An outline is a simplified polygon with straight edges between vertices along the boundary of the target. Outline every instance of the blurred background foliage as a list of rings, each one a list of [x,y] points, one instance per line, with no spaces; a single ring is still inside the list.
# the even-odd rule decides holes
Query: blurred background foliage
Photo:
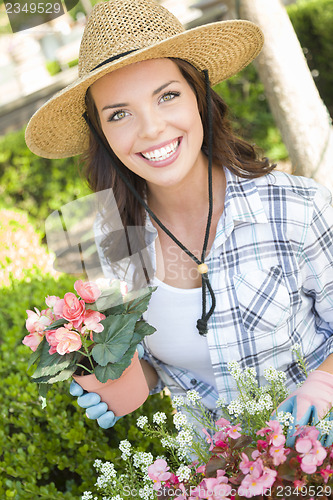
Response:
[[[150,397],[142,408],[118,422],[116,428],[106,431],[99,428],[95,422],[86,419],[83,412],[68,392],[68,382],[60,383],[50,391],[47,408],[42,411],[35,383],[30,382],[27,366],[30,350],[20,342],[25,334],[26,310],[35,307],[44,308],[44,297],[49,294],[61,296],[72,289],[76,277],[57,274],[54,270],[43,241],[45,220],[51,212],[65,204],[90,192],[80,172],[81,167],[77,158],[50,160],[37,157],[27,150],[23,130],[0,138],[0,374],[1,381],[0,404],[0,498],[17,500],[56,499],[79,499],[83,491],[91,489],[95,481],[92,465],[96,458],[114,461],[120,471],[117,443],[126,437],[141,449],[161,453],[159,442],[148,441],[135,426],[136,417],[144,413],[150,416],[157,411],[171,412],[169,397],[162,394]],[[231,118],[236,132],[262,149],[264,154],[274,162],[287,159],[287,152],[269,109],[262,84],[259,80],[254,65],[250,66],[216,88],[230,107]],[[333,0],[301,0],[287,9],[322,97],[332,116],[333,108],[332,80],[333,76],[332,46],[333,42]]]

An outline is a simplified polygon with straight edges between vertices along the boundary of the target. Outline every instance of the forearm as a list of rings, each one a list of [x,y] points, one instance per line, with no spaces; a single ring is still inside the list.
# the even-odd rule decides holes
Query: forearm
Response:
[[[158,382],[158,376],[156,370],[145,360],[141,360],[140,363],[147,381],[149,389],[151,390],[155,388]]]
[[[333,354],[330,354],[325,360],[318,368],[318,370],[324,371],[329,373],[333,375]]]

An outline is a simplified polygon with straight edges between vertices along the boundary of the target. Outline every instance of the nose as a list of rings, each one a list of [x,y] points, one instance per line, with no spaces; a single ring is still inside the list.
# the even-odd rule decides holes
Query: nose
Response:
[[[159,112],[159,111],[154,108],[148,109],[146,108],[141,115],[139,126],[139,138],[146,138],[153,139],[159,136],[165,127],[165,121]]]

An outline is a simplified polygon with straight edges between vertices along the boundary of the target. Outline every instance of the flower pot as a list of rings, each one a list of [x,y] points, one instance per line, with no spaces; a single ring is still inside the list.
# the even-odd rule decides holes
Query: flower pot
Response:
[[[107,403],[109,410],[113,411],[116,416],[122,416],[131,413],[143,404],[149,395],[149,389],[136,350],[131,363],[125,370],[119,379],[113,380],[109,380],[105,383],[101,383],[94,374],[82,376],[73,375],[74,380],[85,390],[89,392],[94,392],[100,395],[102,401]]]

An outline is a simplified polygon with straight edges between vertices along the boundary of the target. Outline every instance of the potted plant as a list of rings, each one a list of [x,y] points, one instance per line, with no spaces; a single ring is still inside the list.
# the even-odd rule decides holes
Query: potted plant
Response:
[[[77,280],[73,286],[77,293],[67,292],[63,298],[48,295],[45,300],[48,309],[43,310],[27,311],[28,317],[26,327],[29,332],[22,341],[33,350],[28,366],[37,365],[31,379],[37,383],[45,406],[45,400],[50,384],[65,380],[73,376],[84,389],[98,393],[116,415],[123,415],[132,411],[141,405],[148,396],[149,390],[136,352],[137,346],[145,336],[154,333],[155,329],[142,319],[142,315],[147,308],[151,295],[155,288],[151,287],[128,293],[126,283],[114,279],[108,287],[101,290],[96,283]],[[123,385],[127,388],[124,392]]]

